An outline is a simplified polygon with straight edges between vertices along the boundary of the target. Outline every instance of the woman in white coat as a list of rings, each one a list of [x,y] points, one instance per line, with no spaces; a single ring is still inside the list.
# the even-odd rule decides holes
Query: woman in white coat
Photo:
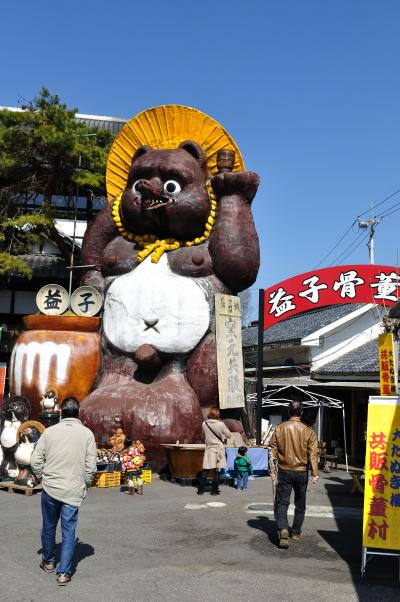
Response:
[[[220,413],[218,407],[212,407],[208,413],[207,419],[202,423],[202,428],[206,446],[203,461],[203,471],[199,478],[198,493],[200,495],[204,493],[205,488],[210,470],[215,470],[215,476],[212,481],[211,486],[211,495],[217,495],[220,493],[219,488],[219,469],[227,467],[225,449],[225,444],[231,437],[231,433],[226,426],[220,419]]]

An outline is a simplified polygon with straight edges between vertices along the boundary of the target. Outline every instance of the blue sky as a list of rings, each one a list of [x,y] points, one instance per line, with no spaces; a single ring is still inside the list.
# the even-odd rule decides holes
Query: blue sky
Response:
[[[269,286],[285,278],[313,269],[347,230],[358,215],[400,188],[400,2],[396,0],[321,0],[183,1],[88,0],[61,2],[45,0],[34,3],[23,0],[2,6],[0,105],[16,106],[19,98],[31,99],[43,84],[84,113],[129,117],[151,106],[170,103],[191,105],[213,116],[232,134],[242,151],[247,169],[258,172],[262,183],[254,203],[254,215],[261,241],[262,263],[256,288]],[[376,228],[376,263],[396,265],[399,260],[399,210]],[[350,245],[339,264],[369,262],[365,241],[354,251],[360,233],[356,225],[322,265],[326,268]],[[400,193],[376,210],[382,212],[400,201]]]

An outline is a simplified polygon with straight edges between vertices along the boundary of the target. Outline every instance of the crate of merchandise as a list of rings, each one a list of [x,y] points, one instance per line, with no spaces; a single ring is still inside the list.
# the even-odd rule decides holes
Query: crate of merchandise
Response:
[[[112,487],[116,487],[120,486],[121,480],[121,475],[120,471],[116,471],[112,472],[105,472],[97,473],[93,485],[94,487],[105,488]]]
[[[151,484],[152,480],[152,471],[149,469],[143,469],[142,472],[141,478],[143,482],[143,484]]]

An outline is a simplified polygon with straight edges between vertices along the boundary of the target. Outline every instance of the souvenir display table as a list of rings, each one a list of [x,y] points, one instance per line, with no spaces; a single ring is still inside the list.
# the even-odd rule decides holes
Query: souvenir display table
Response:
[[[259,474],[268,471],[268,457],[269,450],[264,447],[249,447],[247,454],[252,461],[253,467],[254,472]],[[226,454],[228,471],[234,471],[234,461],[238,454],[238,448],[232,448],[226,447]]]

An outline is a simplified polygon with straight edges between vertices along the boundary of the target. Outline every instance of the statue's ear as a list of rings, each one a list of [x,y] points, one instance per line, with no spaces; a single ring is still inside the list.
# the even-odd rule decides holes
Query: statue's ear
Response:
[[[141,156],[150,151],[153,150],[150,146],[144,145],[142,146],[141,146],[137,149],[132,158],[132,164],[136,160]]]
[[[200,165],[201,169],[206,169],[207,159],[205,154],[200,145],[193,141],[189,140],[181,143],[178,147],[183,149],[193,156]]]

